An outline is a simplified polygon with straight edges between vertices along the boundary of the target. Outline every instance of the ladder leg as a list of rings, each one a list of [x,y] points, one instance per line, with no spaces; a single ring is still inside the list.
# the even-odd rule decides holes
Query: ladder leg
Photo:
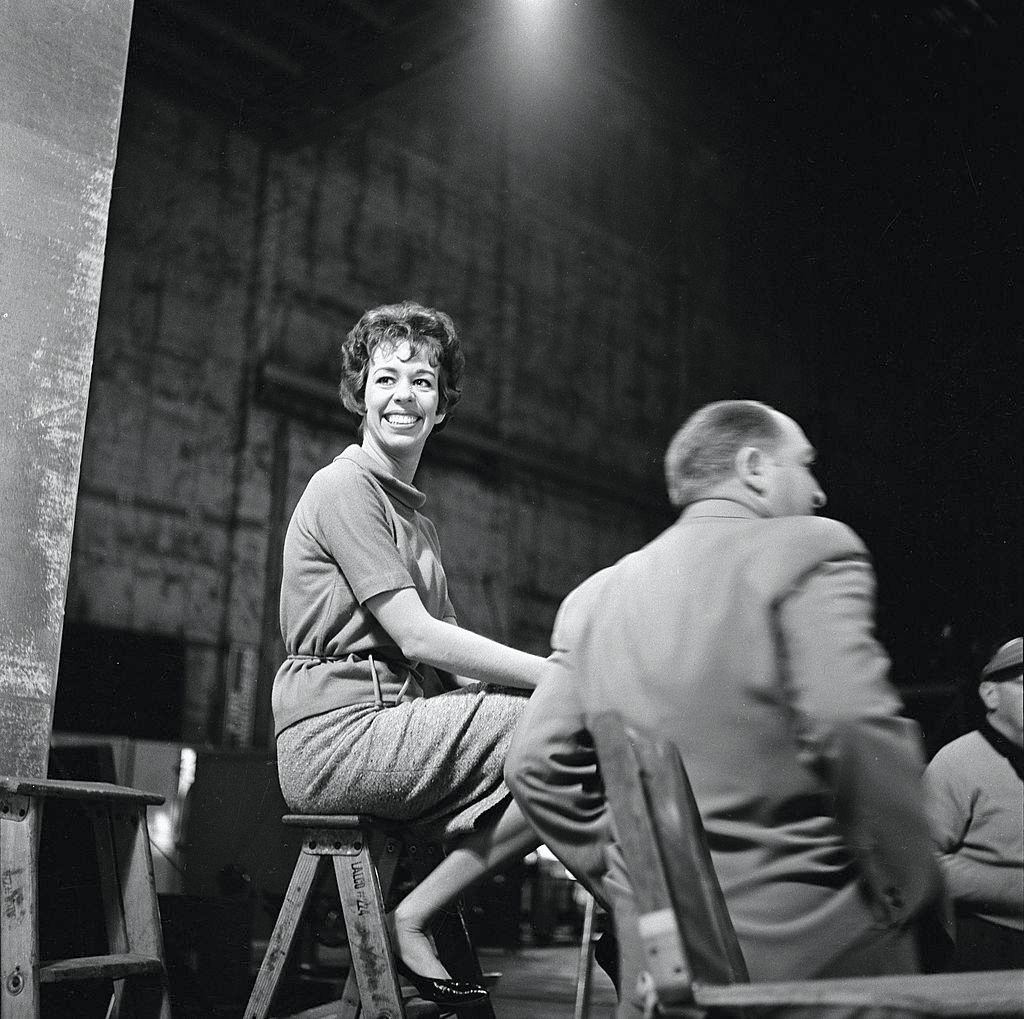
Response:
[[[358,984],[354,967],[350,964],[345,983],[340,1004],[339,1019],[358,1019],[362,1013]]]
[[[387,1016],[391,1019],[404,1019],[405,1014],[390,941],[385,928],[383,896],[372,852],[364,830],[347,836],[334,844],[333,863],[347,929],[352,968],[355,972],[364,1012],[373,1016]]]
[[[171,1019],[170,999],[165,957],[145,807],[140,805],[125,807],[111,804],[109,808],[110,828],[117,863],[123,919],[129,952],[161,961],[159,977],[130,979],[137,1009],[162,1019]]]
[[[120,883],[116,863],[116,854],[111,826],[110,809],[102,804],[88,809],[92,824],[97,854],[104,918],[109,951],[116,954],[128,952],[128,941],[122,904]],[[113,992],[107,1012],[107,1019],[119,1019],[124,1014],[126,983],[123,979],[113,981]]]
[[[393,882],[396,869],[401,854],[402,844],[397,837],[381,832],[375,832],[370,841],[371,856],[376,867],[381,893],[382,901],[386,903]],[[358,985],[354,966],[350,966],[341,1000],[340,1019],[359,1019],[361,1008]]]
[[[43,801],[35,797],[0,795],[0,982],[0,1016],[4,1019],[38,1019],[40,1003],[39,977],[38,852]]]
[[[403,844],[401,840],[395,836],[384,832],[374,832],[370,838],[370,852],[377,872],[382,898],[385,902],[390,893],[398,863],[402,854]]]
[[[284,971],[297,929],[301,921],[310,891],[315,881],[321,858],[304,852],[300,853],[253,989],[244,1014],[246,1019],[265,1019],[269,1014],[273,998],[279,981]]]

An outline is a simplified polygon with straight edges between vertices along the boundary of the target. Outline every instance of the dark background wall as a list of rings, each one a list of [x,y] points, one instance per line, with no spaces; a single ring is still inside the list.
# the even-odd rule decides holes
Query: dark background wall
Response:
[[[1008,5],[824,8],[816,5],[554,4],[550,22],[515,21],[529,5],[433,4],[234,5],[138,4],[117,162],[67,610],[66,656],[123,648],[116,726],[229,743],[266,740],[269,683],[280,657],[275,604],[284,525],[307,478],[355,436],[333,398],[336,341],[369,305],[410,296],[449,310],[462,331],[469,361],[469,385],[451,427],[432,441],[418,479],[439,530],[456,605],[466,626],[543,653],[557,603],[580,580],[651,537],[671,519],[660,485],[660,455],[687,412],[709,399],[753,395],[798,417],[817,446],[831,513],[860,530],[876,556],[880,581],[879,630],[894,657],[895,677],[936,733],[951,724],[950,683],[972,673],[993,642],[1020,630],[1020,416],[1011,388],[1019,367],[1020,307],[1011,298],[1022,249],[1014,108],[1005,86],[1013,64]],[[68,727],[97,672],[59,688]]]

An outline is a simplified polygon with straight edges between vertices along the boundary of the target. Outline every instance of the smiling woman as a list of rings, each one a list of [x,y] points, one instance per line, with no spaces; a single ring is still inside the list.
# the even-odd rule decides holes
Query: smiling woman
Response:
[[[414,449],[420,436],[428,434],[445,415],[438,410],[437,370],[408,344],[404,342],[390,354],[375,352],[366,389],[366,421],[375,446],[382,453],[397,442],[397,448]]]
[[[339,392],[343,406],[362,419],[360,424],[361,433],[367,423],[368,399],[391,394],[401,374],[408,388],[435,391],[436,399],[433,427],[442,429],[447,415],[459,401],[465,361],[454,324],[445,313],[410,302],[382,306],[366,312],[341,345],[342,369]],[[420,450],[431,428],[421,435]],[[378,411],[385,409],[375,402]]]
[[[440,865],[398,905],[390,919],[395,952],[422,996],[454,1005],[485,996],[482,986],[453,981],[434,953],[428,934],[431,916],[468,887],[538,843],[513,801],[501,775],[507,748],[526,701],[501,687],[529,690],[536,686],[545,661],[459,628],[448,593],[436,530],[421,510],[426,498],[412,483],[431,431],[442,427],[460,398],[464,361],[454,324],[444,313],[409,302],[369,310],[343,341],[340,393],[344,406],[360,417],[360,439],[312,477],[294,512],[285,540],[280,620],[288,656],[275,677],[273,700],[281,787],[290,808],[305,813],[370,814],[402,822],[421,837],[443,840],[450,850]]]
[[[403,340],[389,347],[378,345],[371,356],[365,388],[363,427],[363,448],[404,481],[411,484],[425,440],[432,430],[446,418],[439,397],[439,368],[431,364],[427,353],[419,350],[409,341]]]

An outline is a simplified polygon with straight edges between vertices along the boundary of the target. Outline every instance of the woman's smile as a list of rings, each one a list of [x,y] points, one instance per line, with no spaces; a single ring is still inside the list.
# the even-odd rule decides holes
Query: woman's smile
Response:
[[[414,425],[420,419],[415,415],[404,412],[390,412],[383,415],[384,419],[391,425],[395,427],[405,428]]]

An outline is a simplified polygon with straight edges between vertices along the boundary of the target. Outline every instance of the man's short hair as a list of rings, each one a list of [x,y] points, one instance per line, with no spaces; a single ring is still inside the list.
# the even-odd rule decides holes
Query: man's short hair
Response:
[[[784,438],[774,410],[766,404],[749,400],[728,400],[708,404],[696,411],[678,430],[668,446],[665,457],[665,474],[670,501],[675,508],[681,509],[705,495],[708,490],[734,473],[736,453],[745,446],[755,446],[773,453]]]

